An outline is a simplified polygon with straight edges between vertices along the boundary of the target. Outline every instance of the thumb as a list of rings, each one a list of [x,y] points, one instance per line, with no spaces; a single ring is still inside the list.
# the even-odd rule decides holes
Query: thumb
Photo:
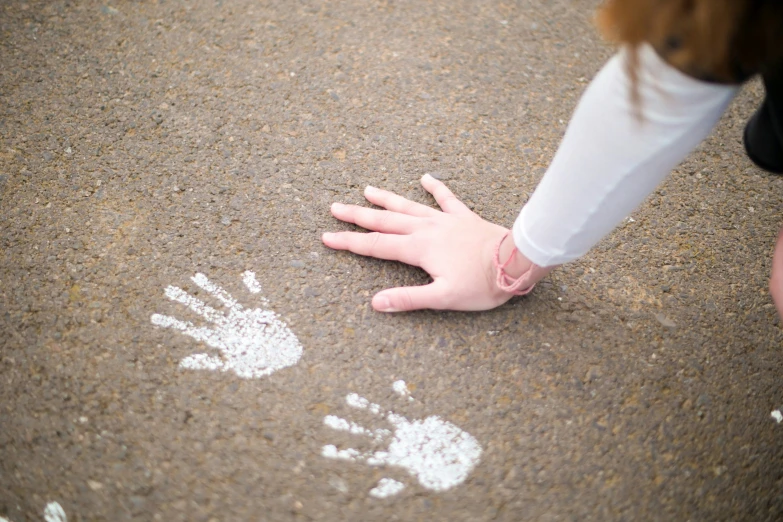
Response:
[[[385,312],[400,312],[424,309],[441,309],[445,308],[445,294],[444,289],[445,285],[436,281],[427,285],[406,287],[398,287],[382,291],[375,295],[372,300],[372,306],[376,311]]]

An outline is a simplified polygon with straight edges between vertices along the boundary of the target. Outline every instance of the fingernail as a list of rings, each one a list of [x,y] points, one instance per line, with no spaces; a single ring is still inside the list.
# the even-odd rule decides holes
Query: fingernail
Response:
[[[334,238],[336,234],[328,232],[322,234],[322,239],[325,240],[329,240]]]
[[[378,295],[380,296],[376,296],[373,303],[376,310],[384,312],[388,312],[395,311],[391,307],[391,303],[387,296]]]
[[[378,191],[378,190],[376,187],[368,185],[365,189],[365,193],[374,193]]]
[[[332,203],[331,208],[334,209],[339,209],[344,207],[345,206],[341,203],[334,202],[336,203]]]
[[[426,173],[423,177],[422,175],[422,180],[427,179],[435,179],[428,173]]]

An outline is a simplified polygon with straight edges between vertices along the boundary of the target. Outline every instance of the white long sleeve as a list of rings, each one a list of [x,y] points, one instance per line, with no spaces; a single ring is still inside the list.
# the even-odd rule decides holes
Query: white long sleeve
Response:
[[[631,97],[631,82],[626,64],[626,52],[622,51],[612,58],[590,84],[576,108],[561,144],[548,170],[513,226],[513,236],[517,248],[537,265],[544,267],[562,264],[582,256],[646,198],[655,188],[710,132],[739,88],[698,81],[669,66],[648,45],[639,48],[638,88],[641,99],[642,120],[637,117]]]

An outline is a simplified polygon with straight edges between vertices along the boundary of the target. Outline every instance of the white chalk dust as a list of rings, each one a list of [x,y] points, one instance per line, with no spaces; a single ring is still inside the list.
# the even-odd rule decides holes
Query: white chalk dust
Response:
[[[394,428],[390,431],[382,429],[372,430],[330,414],[324,418],[324,424],[333,429],[375,438],[378,442],[388,435],[390,439],[387,449],[364,453],[352,448],[339,450],[335,445],[327,445],[322,448],[322,457],[365,463],[371,466],[395,466],[403,469],[415,477],[423,487],[436,491],[445,491],[463,482],[480,460],[482,449],[476,439],[453,424],[436,416],[430,416],[424,419],[412,421],[389,410],[382,416]],[[381,407],[356,394],[346,395],[346,403],[351,407],[381,415]],[[384,493],[384,498],[393,494],[394,488],[389,485],[375,491]],[[395,392],[401,386],[395,384]]]
[[[212,283],[205,275],[197,273],[192,279],[198,286],[220,301],[228,312],[219,311],[178,287],[168,286],[164,294],[171,300],[184,305],[210,323],[213,327],[201,326],[165,315],[155,314],[151,315],[151,322],[156,325],[177,330],[190,337],[218,350],[219,354],[198,353],[187,357],[180,362],[180,367],[188,369],[231,371],[243,378],[257,378],[269,375],[280,369],[297,364],[304,350],[298,339],[274,311],[261,308],[246,309],[222,288]],[[251,293],[259,293],[261,288],[252,272],[248,271],[243,274],[243,282]],[[268,301],[262,297],[260,301],[263,306],[268,305]]]
[[[64,510],[59,503],[55,502],[49,502],[45,508],[43,514],[45,522],[67,522],[67,518],[66,514]]]
[[[388,478],[381,478],[377,486],[369,491],[369,495],[370,495],[376,498],[386,498],[400,493],[405,487],[404,483]]]

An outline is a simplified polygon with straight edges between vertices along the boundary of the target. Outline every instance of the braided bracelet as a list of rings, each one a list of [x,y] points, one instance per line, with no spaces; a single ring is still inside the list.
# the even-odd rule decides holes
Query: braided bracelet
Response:
[[[496,283],[500,290],[511,293],[515,295],[525,295],[532,291],[536,284],[534,284],[520,290],[524,286],[535,267],[534,263],[521,275],[515,279],[510,276],[505,272],[505,268],[514,260],[517,250],[515,246],[510,256],[502,265],[500,262],[500,248],[503,242],[511,233],[510,229],[500,240],[496,246],[494,252],[494,266],[497,272]]]

